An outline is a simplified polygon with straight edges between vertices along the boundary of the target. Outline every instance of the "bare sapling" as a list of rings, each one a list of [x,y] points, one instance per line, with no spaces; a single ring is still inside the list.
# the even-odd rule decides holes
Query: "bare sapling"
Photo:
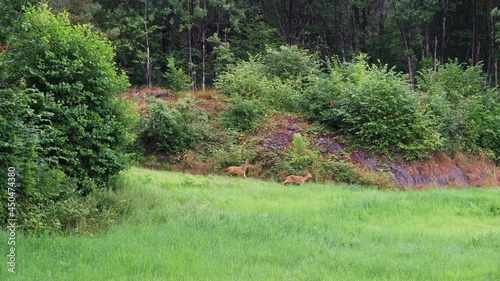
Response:
[[[312,176],[308,170],[305,176],[297,176],[293,175],[287,176],[286,180],[283,182],[282,183],[282,184],[293,183],[300,185],[304,184],[309,178],[312,178]]]
[[[246,171],[250,165],[247,160],[244,165],[238,166],[231,166],[227,168],[227,173],[230,174],[235,174],[238,176],[244,176],[242,177],[247,178],[246,175]]]

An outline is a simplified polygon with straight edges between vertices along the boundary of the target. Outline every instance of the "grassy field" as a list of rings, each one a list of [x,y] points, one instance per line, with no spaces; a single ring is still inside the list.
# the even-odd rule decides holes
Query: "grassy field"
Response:
[[[124,188],[118,195],[128,206],[127,214],[113,230],[98,234],[28,237],[18,234],[16,238],[17,261],[15,274],[8,273],[6,262],[8,233],[3,230],[0,234],[2,256],[0,280],[223,280],[462,280],[500,280],[500,189],[437,190],[419,191],[383,191],[354,186],[321,185],[309,183],[299,187],[294,186],[284,187],[276,183],[214,176],[206,177],[133,168],[125,173]]]

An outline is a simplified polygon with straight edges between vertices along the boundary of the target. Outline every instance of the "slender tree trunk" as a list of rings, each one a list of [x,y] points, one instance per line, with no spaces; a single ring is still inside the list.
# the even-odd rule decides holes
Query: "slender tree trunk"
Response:
[[[145,38],[146,58],[146,84],[148,88],[152,88],[152,73],[151,68],[152,70],[151,63],[150,54],[149,37],[148,32],[149,34],[148,25],[148,0],[144,0],[144,20]]]
[[[206,46],[207,42],[206,37],[206,33],[205,28],[203,28],[202,35],[202,90],[205,91],[206,79]]]
[[[444,57],[445,50],[446,44],[446,26],[447,14],[448,4],[448,0],[443,0],[442,5],[442,12],[441,31],[441,40],[440,57],[439,59],[441,64],[445,64]]]
[[[220,8],[218,5],[215,10],[216,10],[216,33],[219,38],[220,38],[220,33],[221,17],[222,17],[221,14]]]
[[[493,20],[491,16],[491,1],[489,0],[487,2],[487,23],[488,40],[489,46],[488,55],[487,72],[489,79],[488,83],[492,84],[491,83],[492,77],[493,60],[494,44],[494,31],[493,24],[494,26]],[[496,83],[495,86],[496,88]]]
[[[194,26],[192,22],[193,21],[194,13],[194,5],[192,1],[193,0],[188,0],[187,2],[188,8],[188,12],[190,16],[191,19],[188,25],[188,73],[191,78],[193,82],[192,86],[192,90],[195,91],[196,89],[196,74],[194,69],[193,56],[193,26]]]
[[[287,39],[288,45],[293,45],[295,40],[293,35],[292,34],[292,22],[293,16],[292,14],[293,0],[289,0],[288,5],[287,19],[288,23],[288,41]]]
[[[421,59],[424,59],[430,56],[430,35],[428,30],[426,30],[425,33],[425,51],[423,51],[423,58]]]
[[[192,37],[193,37],[192,30],[192,26],[190,26],[188,32],[188,63],[189,65],[188,69],[189,75],[191,78],[193,82],[192,90],[195,91],[196,87],[196,74],[194,70],[193,56]]]
[[[495,79],[495,87],[498,87],[498,62],[495,58],[494,63]]]
[[[438,48],[438,38],[439,37],[435,36],[434,49],[434,63],[433,67],[435,71],[436,69],[436,68],[438,64],[437,52]]]
[[[478,1],[474,0],[472,2],[472,12],[473,16],[472,27],[472,33],[471,52],[471,60],[473,65],[477,63],[476,59],[477,45],[477,2]]]
[[[410,82],[413,86],[414,82],[414,77],[413,62],[412,57],[411,55],[407,55],[408,68],[409,74]]]
[[[206,47],[207,43],[206,36],[206,28],[207,24],[205,18],[202,22],[202,70],[202,90],[205,91],[206,85]],[[206,0],[203,1],[203,6],[206,11],[207,7]]]
[[[411,29],[407,27],[406,29],[405,26],[402,22],[398,21],[397,23],[404,45],[408,67],[408,72],[411,84],[413,85],[414,83],[414,71],[413,67],[412,48],[411,39],[409,33],[410,35]]]

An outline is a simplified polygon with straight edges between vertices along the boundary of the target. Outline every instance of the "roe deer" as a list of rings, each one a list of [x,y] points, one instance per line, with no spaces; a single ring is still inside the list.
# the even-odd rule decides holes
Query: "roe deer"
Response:
[[[250,165],[247,160],[244,165],[238,166],[231,166],[227,168],[227,173],[230,174],[235,174],[239,176],[243,175],[243,177],[247,178],[246,175],[246,171],[249,166],[250,168]]]
[[[305,184],[304,183],[307,179],[312,178],[312,176],[309,171],[307,171],[306,176],[302,177],[303,176],[297,176],[293,175],[287,176],[286,180],[283,182],[282,183],[282,184],[291,183],[295,183],[299,185]]]

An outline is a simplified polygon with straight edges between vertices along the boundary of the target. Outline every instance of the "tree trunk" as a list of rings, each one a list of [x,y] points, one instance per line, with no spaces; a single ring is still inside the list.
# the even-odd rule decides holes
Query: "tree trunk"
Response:
[[[491,81],[492,77],[491,78],[493,64],[494,42],[495,38],[494,37],[494,23],[491,14],[492,7],[491,6],[491,1],[487,1],[487,23],[488,40],[489,46],[488,55],[487,72],[489,79],[488,83],[489,82],[491,85]],[[497,86],[495,82],[495,87]]]
[[[499,87],[498,86],[498,61],[495,59],[493,63],[494,67],[495,84],[495,88]]]
[[[441,64],[443,64],[445,63],[444,58],[445,49],[446,45],[446,24],[447,14],[448,4],[448,0],[443,0],[442,9],[442,13],[441,32],[441,40],[440,57],[439,59]]]
[[[471,54],[472,64],[476,64],[480,62],[480,51],[481,45],[480,47],[479,32],[479,24],[480,26],[479,19],[479,11],[480,7],[477,0],[473,0],[473,16],[472,37],[472,52]]]
[[[434,62],[433,69],[436,70],[437,70],[436,68],[438,64],[437,52],[438,48],[438,38],[439,37],[435,36],[434,49],[434,59],[433,64]]]
[[[148,33],[149,32],[148,27],[148,0],[144,0],[144,18],[145,38],[146,58],[146,78],[146,84],[148,88],[152,88],[152,76],[150,54],[149,38]]]
[[[192,26],[189,26],[188,33],[188,65],[189,63],[188,69],[189,75],[193,81],[192,90],[195,91],[196,87],[196,74],[194,70],[193,56],[192,51],[193,53],[192,46],[192,36],[193,38],[192,30]]]
[[[194,11],[194,5],[192,1],[193,0],[188,0],[187,2],[188,8],[188,12],[190,16],[191,20],[190,21],[188,25],[188,73],[191,78],[193,83],[192,86],[192,90],[195,91],[196,87],[196,74],[194,69],[193,56],[193,48],[192,44],[193,38],[193,24],[191,21],[193,21]]]
[[[203,27],[202,36],[202,90],[205,91],[206,79],[206,46],[207,42],[206,37],[206,32]]]
[[[414,85],[414,72],[413,67],[412,48],[411,39],[409,33],[410,35],[411,29],[407,27],[405,30],[405,25],[399,21],[397,21],[397,22],[404,45],[405,52],[408,66],[408,72],[411,84]]]

